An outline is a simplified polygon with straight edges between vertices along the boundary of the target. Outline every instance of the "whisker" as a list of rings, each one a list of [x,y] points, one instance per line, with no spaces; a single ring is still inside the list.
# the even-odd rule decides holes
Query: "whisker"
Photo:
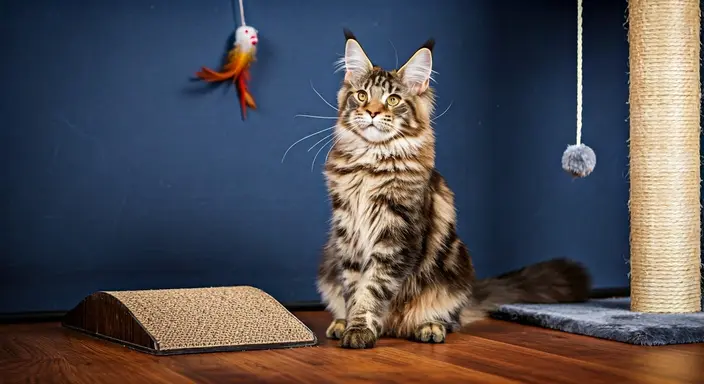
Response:
[[[395,46],[391,40],[390,39],[388,40],[392,47],[394,51],[395,55],[395,69],[398,69],[398,55],[397,50]]]
[[[321,146],[319,150],[317,151],[315,156],[311,165],[311,172],[313,171],[315,164],[317,158],[320,153],[325,147],[328,143],[329,143],[336,139],[334,137],[332,138]]]
[[[322,116],[314,115],[302,114],[298,114],[293,117],[301,117],[317,119],[329,119],[334,120],[338,118],[337,116]]]
[[[439,118],[449,111],[449,110],[453,104],[454,101],[451,101],[446,109],[440,114],[432,119],[431,120],[432,122],[436,122],[434,121]]]
[[[342,138],[342,136],[339,136],[336,141],[331,145],[326,155],[325,159],[325,163],[327,163],[329,156],[331,152],[334,147]]]
[[[314,144],[309,148],[307,152],[309,152],[313,149],[320,143],[324,141],[334,135],[334,130],[333,133],[330,134],[326,136]]]
[[[310,85],[313,90],[319,97],[322,100],[329,106],[336,111],[338,111],[338,108],[335,107],[330,103],[317,91],[312,82],[312,80],[310,80]]]
[[[297,144],[306,139],[324,132],[335,128],[335,126],[332,126],[316,132],[303,137],[292,144],[285,152],[281,160],[282,164],[285,158],[285,157],[290,150]]]

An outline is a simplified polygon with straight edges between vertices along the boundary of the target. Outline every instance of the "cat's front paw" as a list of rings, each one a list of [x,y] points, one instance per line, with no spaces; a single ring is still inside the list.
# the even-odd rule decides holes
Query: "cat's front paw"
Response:
[[[337,319],[332,321],[332,322],[329,326],[326,331],[326,337],[332,339],[340,339],[345,331],[346,325],[346,319]]]
[[[416,330],[414,334],[414,337],[416,341],[427,343],[444,343],[446,336],[446,329],[444,325],[440,323],[433,322],[429,322],[420,325]]]
[[[370,328],[354,327],[345,330],[342,335],[340,345],[342,348],[361,349],[372,348],[376,345],[377,338],[373,331]]]

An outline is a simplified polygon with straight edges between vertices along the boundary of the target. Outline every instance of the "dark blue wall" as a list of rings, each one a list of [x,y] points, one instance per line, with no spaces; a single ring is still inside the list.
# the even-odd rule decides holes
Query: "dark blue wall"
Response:
[[[596,172],[584,180],[572,180],[560,170],[561,153],[575,138],[575,5],[569,1],[444,1],[440,7],[421,0],[366,1],[314,0],[299,2],[287,0],[246,1],[246,20],[261,31],[259,61],[253,71],[252,90],[261,108],[242,123],[233,90],[202,91],[188,80],[201,65],[217,66],[235,23],[229,0],[163,0],[81,1],[17,0],[0,3],[0,210],[0,312],[66,309],[94,290],[250,284],[263,288],[282,301],[315,300],[314,277],[320,249],[327,232],[328,208],[321,171],[322,155],[311,172],[313,139],[296,146],[281,164],[284,150],[297,139],[332,124],[331,120],[294,119],[295,113],[334,114],[310,89],[310,81],[331,101],[342,75],[333,73],[332,63],[343,51],[342,26],[353,29],[374,61],[388,68],[395,64],[393,43],[402,62],[429,36],[436,37],[435,65],[440,112],[452,101],[451,110],[437,121],[437,165],[456,192],[461,234],[472,249],[479,275],[486,276],[553,256],[568,255],[583,261],[594,271],[597,287],[627,285],[628,226],[627,221],[627,48],[623,1],[587,1],[585,5],[585,82],[584,139],[600,156]]]

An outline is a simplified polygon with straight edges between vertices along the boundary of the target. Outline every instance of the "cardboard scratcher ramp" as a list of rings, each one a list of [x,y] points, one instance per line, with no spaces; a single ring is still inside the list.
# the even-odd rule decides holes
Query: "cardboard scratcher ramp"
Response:
[[[63,326],[118,343],[133,349],[157,355],[253,350],[261,349],[288,348],[317,345],[317,338],[313,332],[270,295],[256,288],[247,286],[227,287],[124,291],[101,291],[89,295],[67,314],[62,322]]]

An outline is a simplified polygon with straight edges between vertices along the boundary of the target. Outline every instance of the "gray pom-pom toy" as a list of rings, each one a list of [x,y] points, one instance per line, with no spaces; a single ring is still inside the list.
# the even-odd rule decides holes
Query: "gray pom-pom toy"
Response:
[[[577,12],[578,14],[577,21],[577,125],[576,144],[568,146],[564,152],[562,158],[562,168],[575,177],[585,177],[592,173],[596,165],[596,156],[594,151],[588,146],[581,143],[582,125],[582,106],[583,102],[582,89],[583,88],[582,69],[582,0],[578,0]]]
[[[569,145],[562,155],[562,169],[576,177],[586,177],[593,171],[596,165],[596,154],[590,147],[583,144],[577,144],[573,145]]]

